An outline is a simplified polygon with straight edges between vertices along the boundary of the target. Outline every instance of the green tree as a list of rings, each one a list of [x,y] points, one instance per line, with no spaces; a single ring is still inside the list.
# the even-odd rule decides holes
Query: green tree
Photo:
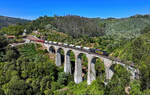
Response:
[[[58,80],[57,81],[60,85],[60,87],[63,87],[67,85],[71,80],[71,79],[70,75],[65,73],[66,72],[60,72],[58,75]]]
[[[143,95],[141,91],[140,81],[135,80],[133,81],[132,81],[130,85],[131,87],[130,94],[133,95]]]
[[[24,26],[22,25],[17,25],[15,26],[10,26],[2,28],[1,31],[2,32],[9,35],[13,35],[17,36],[22,35],[22,34],[24,31]]]
[[[112,78],[107,85],[105,90],[105,94],[108,95],[126,95],[125,90],[125,88],[128,84],[129,86],[130,78],[130,73],[126,70],[127,69],[120,65],[113,65],[112,68],[113,66],[112,70],[113,68],[114,74]]]
[[[5,59],[10,62],[10,61],[14,61],[15,60],[19,57],[19,53],[17,49],[15,48],[8,48],[6,52]]]
[[[12,77],[12,78],[8,83],[3,85],[3,89],[5,94],[8,95],[28,95],[26,94],[31,95],[32,95],[32,91],[28,85],[24,82],[25,81],[20,79],[16,76]]]
[[[1,49],[5,47],[8,45],[8,42],[4,36],[0,34],[0,49]],[[0,51],[1,51],[1,50]]]
[[[147,58],[144,62],[141,63],[140,68],[140,75],[141,85],[143,90],[146,89],[150,89],[150,68],[149,70],[150,66],[150,56],[148,57]]]

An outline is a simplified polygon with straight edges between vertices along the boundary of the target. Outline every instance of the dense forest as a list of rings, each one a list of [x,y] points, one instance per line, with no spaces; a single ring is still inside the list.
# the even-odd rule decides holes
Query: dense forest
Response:
[[[101,19],[103,18],[90,18],[82,17],[74,15],[68,15],[66,16],[56,16],[50,17],[48,16],[40,17],[37,19],[27,23],[21,24],[17,24],[14,26],[3,27],[0,31],[0,94],[3,95],[127,95],[127,92],[125,92],[125,87],[130,87],[129,95],[150,95],[150,31],[150,15],[137,15],[126,18],[117,19],[115,18]],[[140,75],[139,79],[134,80],[130,80],[130,72],[123,67],[119,65],[113,65],[114,74],[111,80],[105,86],[105,69],[102,60],[96,60],[95,68],[97,77],[95,81],[93,81],[91,85],[87,85],[86,69],[83,69],[84,74],[83,78],[83,82],[79,84],[75,84],[73,80],[73,75],[65,74],[63,71],[63,67],[56,67],[54,60],[49,57],[55,55],[49,55],[46,49],[42,49],[42,46],[37,44],[29,44],[23,45],[16,47],[11,48],[8,44],[13,43],[22,42],[22,34],[24,31],[26,29],[28,35],[35,35],[43,39],[48,40],[59,42],[64,42],[70,44],[85,46],[99,49],[104,50],[108,52],[110,57],[116,57],[127,62],[127,61],[134,62],[136,67],[140,70]],[[82,58],[84,68],[87,68],[87,60],[85,55],[83,55]],[[16,38],[10,40],[6,38],[5,34],[10,35],[15,35]],[[71,57],[72,65],[75,63],[74,58],[72,53]],[[38,30],[38,33],[33,32]]]

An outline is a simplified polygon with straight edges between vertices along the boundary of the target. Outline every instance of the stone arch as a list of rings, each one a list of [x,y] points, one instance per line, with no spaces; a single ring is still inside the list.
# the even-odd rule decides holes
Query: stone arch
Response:
[[[126,69],[126,72],[127,70],[130,74],[130,71],[123,65],[115,63],[114,63],[110,66],[109,71],[109,81],[113,76],[113,75],[117,73],[117,69],[116,71],[115,68],[116,66]]]
[[[103,78],[102,77],[102,74],[106,75],[104,74],[105,72],[105,68],[103,62],[100,58],[96,57],[92,57],[90,61],[89,59],[88,72],[88,81],[87,79],[88,84],[91,84],[92,81],[97,79],[96,78],[98,75],[99,78]],[[104,76],[103,76],[104,79],[106,77]]]
[[[54,46],[50,46],[49,48],[49,52],[52,53],[56,53],[56,50]]]
[[[65,56],[63,48],[59,48],[56,50],[56,54],[55,61],[56,59],[55,63],[56,61],[56,66],[61,66],[64,62],[64,56]]]
[[[71,74],[73,74],[75,69],[75,61],[72,60],[75,59],[75,55],[73,51],[72,50],[68,50],[67,52],[66,50],[65,58],[64,71],[65,72]]]

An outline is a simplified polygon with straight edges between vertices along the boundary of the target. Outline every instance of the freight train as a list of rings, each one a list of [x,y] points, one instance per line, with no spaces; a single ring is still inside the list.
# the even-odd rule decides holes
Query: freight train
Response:
[[[86,47],[77,46],[70,44],[70,45],[66,43],[55,42],[51,41],[39,40],[40,39],[37,40],[33,39],[29,39],[32,41],[39,42],[47,44],[51,44],[58,45],[62,46],[69,47],[73,48],[78,49],[92,53],[96,53],[96,54],[108,56],[109,54],[105,51],[99,50],[101,49],[97,49]]]

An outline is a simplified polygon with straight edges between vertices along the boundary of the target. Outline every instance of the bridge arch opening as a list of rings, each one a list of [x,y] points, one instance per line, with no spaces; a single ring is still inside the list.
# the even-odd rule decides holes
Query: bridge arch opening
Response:
[[[119,64],[112,64],[110,68],[110,69],[113,73],[113,74],[110,78],[108,84],[106,85],[111,87],[113,85],[117,85],[120,84],[118,85],[122,84],[122,86],[127,87],[125,86],[129,85],[130,81],[130,77],[131,75],[129,71],[128,72],[127,68]],[[113,83],[114,80],[118,82],[117,83]]]
[[[96,57],[95,57],[93,58],[92,58],[89,67],[90,65],[88,72],[88,84],[91,84],[92,81],[98,79],[105,81],[105,76],[106,76],[105,72],[105,68],[104,63],[100,58]]]
[[[109,80],[113,79],[117,78],[115,77],[121,78],[123,74],[123,76],[126,75],[127,75],[126,79],[128,77],[130,80],[129,76],[130,78],[131,74],[130,71],[127,70],[127,68],[119,64],[112,64],[110,68],[109,75]]]
[[[99,78],[103,78],[104,80],[106,76],[104,75],[106,75],[105,72],[105,68],[104,63],[100,58],[96,58],[95,68],[96,70],[96,76]]]
[[[50,46],[49,48],[49,52],[54,54],[55,53],[56,53],[55,47],[54,46]]]
[[[56,59],[55,57],[56,61],[56,66],[60,66],[63,65],[64,61],[65,53],[64,55],[64,50],[62,48],[58,48],[56,54]]]
[[[104,63],[100,58],[96,57],[95,57],[91,60],[95,62],[95,65],[96,77],[101,78],[105,78],[105,68]],[[92,61],[91,63],[93,63]]]

